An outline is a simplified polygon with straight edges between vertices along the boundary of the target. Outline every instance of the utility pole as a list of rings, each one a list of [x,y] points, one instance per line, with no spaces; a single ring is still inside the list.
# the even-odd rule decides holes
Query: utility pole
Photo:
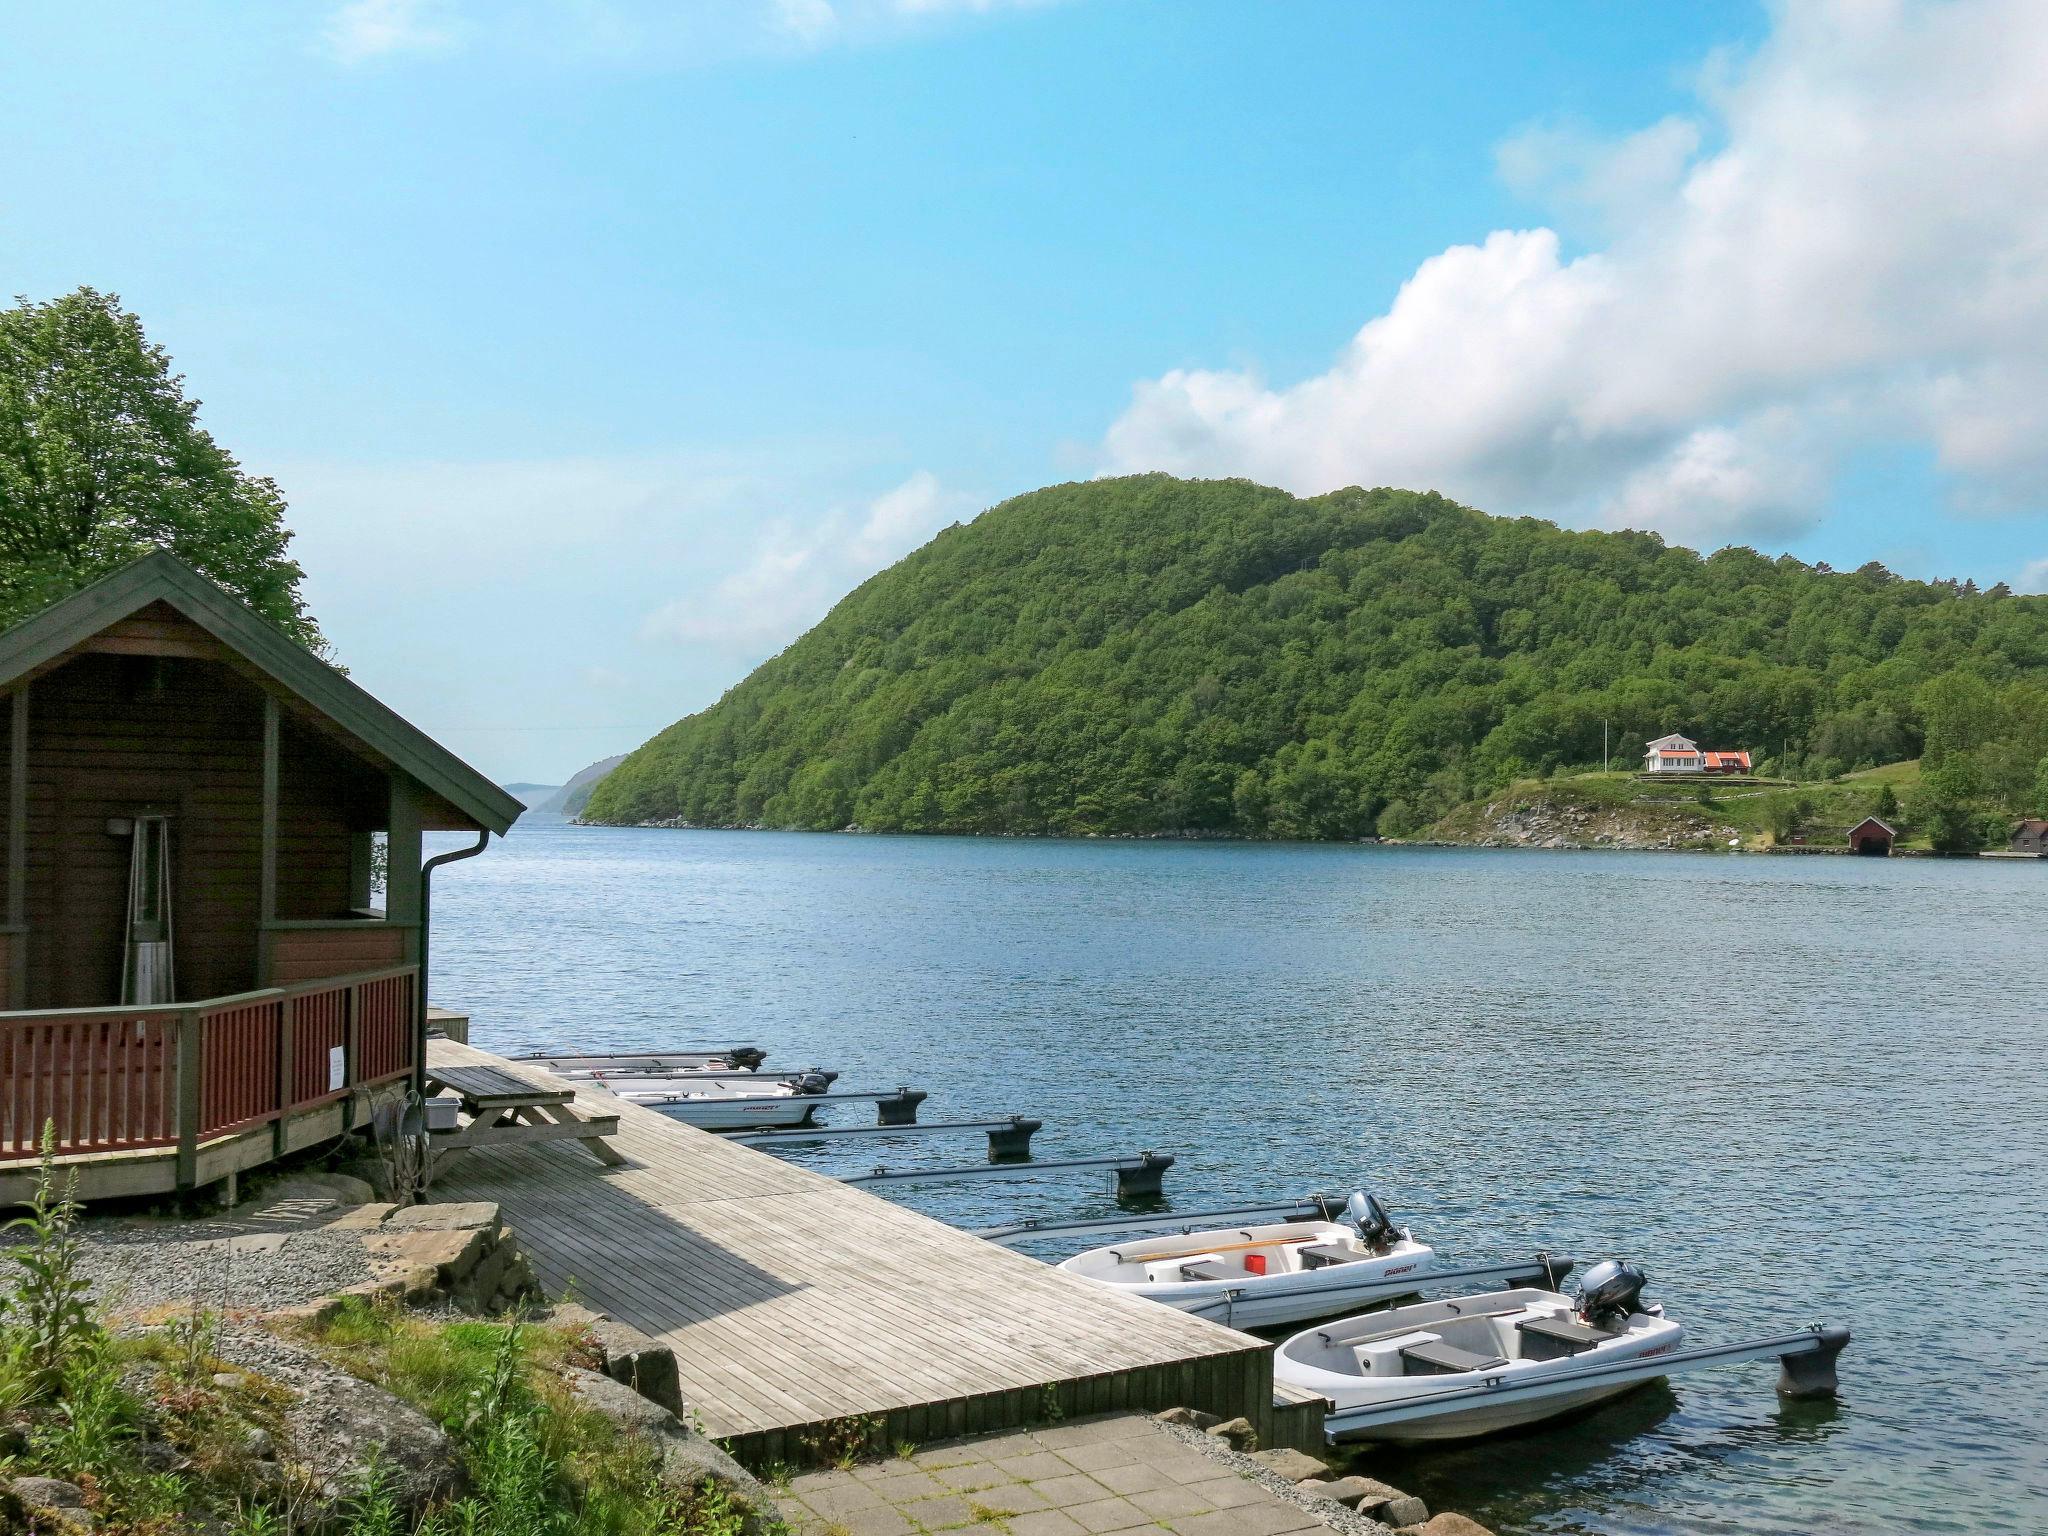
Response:
[[[1610,771],[1609,764],[1608,721],[1603,717],[1603,777]]]

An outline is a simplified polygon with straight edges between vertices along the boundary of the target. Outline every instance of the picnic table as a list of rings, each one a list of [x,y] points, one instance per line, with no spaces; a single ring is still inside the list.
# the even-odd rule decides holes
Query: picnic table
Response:
[[[576,1096],[573,1089],[543,1087],[502,1068],[487,1066],[429,1066],[425,1074],[429,1093],[445,1092],[458,1098],[464,1119],[453,1130],[432,1132],[435,1161],[480,1147],[575,1139],[607,1166],[620,1166],[627,1160],[604,1140],[617,1133],[619,1118],[616,1114],[587,1114],[569,1107]]]

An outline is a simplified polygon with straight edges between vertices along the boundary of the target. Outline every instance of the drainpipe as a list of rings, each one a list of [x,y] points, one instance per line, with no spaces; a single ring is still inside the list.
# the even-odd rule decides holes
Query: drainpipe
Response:
[[[483,852],[492,836],[488,830],[482,830],[474,846],[437,855],[425,861],[421,869],[419,904],[419,955],[418,966],[419,1016],[412,1084],[415,1096],[423,1100],[425,1096],[425,1065],[427,1034],[426,1010],[428,1005],[429,949],[431,926],[431,887],[433,870],[442,865],[474,857]]]

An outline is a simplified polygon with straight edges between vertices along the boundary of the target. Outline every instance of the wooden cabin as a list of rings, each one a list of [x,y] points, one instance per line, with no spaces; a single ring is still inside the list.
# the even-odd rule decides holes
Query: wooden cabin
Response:
[[[1881,819],[1871,815],[1847,831],[1848,848],[1855,854],[1869,856],[1889,856],[1898,835],[1897,830]]]
[[[2010,831],[2007,852],[2015,855],[2039,857],[2048,857],[2048,820],[2038,819],[2026,819],[2016,823]]]
[[[80,1160],[85,1194],[141,1194],[202,1184],[350,1128],[376,1092],[405,1084],[423,1062],[428,883],[421,834],[435,830],[473,834],[475,851],[517,819],[519,803],[191,567],[161,551],[130,564],[0,634],[0,760],[7,772],[0,836],[5,853],[4,922],[0,922],[0,1195],[15,1192],[47,1124],[63,1157]],[[382,907],[372,907],[372,867],[379,843],[389,855]]]

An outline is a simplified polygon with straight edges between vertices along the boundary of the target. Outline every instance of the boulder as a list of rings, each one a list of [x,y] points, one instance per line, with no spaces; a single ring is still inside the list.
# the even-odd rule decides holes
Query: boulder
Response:
[[[1426,1503],[1419,1498],[1404,1494],[1373,1507],[1370,1503],[1360,1505],[1360,1510],[1385,1524],[1397,1527],[1418,1525],[1428,1520],[1430,1516]]]
[[[626,1432],[644,1437],[660,1453],[662,1482],[674,1488],[694,1487],[708,1476],[753,1495],[759,1492],[759,1484],[727,1453],[708,1439],[689,1430],[675,1414],[611,1377],[572,1366],[563,1375],[581,1405],[604,1415]]]
[[[1489,1529],[1461,1514],[1446,1512],[1437,1514],[1421,1524],[1402,1528],[1401,1536],[1494,1536]]]
[[[629,1325],[609,1318],[600,1318],[588,1328],[606,1358],[603,1373],[680,1418],[687,1412],[680,1388],[679,1372],[673,1351]]]
[[[1405,1496],[1401,1491],[1374,1479],[1354,1475],[1332,1480],[1318,1478],[1296,1484],[1299,1491],[1312,1496],[1328,1499],[1354,1509],[1375,1507]]]
[[[294,1383],[300,1393],[285,1411],[286,1435],[293,1459],[307,1466],[333,1503],[342,1504],[358,1490],[361,1468],[375,1460],[389,1474],[392,1496],[414,1518],[435,1501],[459,1497],[467,1490],[463,1465],[448,1435],[415,1408],[382,1389],[328,1367],[316,1375],[304,1370]]]
[[[372,1184],[366,1180],[343,1172],[325,1172],[310,1177],[308,1181],[325,1187],[332,1191],[343,1204],[360,1206],[376,1200],[376,1192]]]
[[[14,1495],[26,1506],[63,1510],[82,1509],[86,1506],[84,1492],[78,1485],[53,1478],[38,1476],[20,1476],[12,1479],[10,1487]]]
[[[1257,1434],[1253,1425],[1242,1416],[1213,1425],[1206,1432],[1209,1436],[1224,1441],[1231,1449],[1242,1452],[1249,1452],[1257,1447]]]
[[[1221,1422],[1220,1416],[1184,1407],[1173,1407],[1154,1415],[1158,1422],[1189,1427],[1198,1430],[1205,1431]]]
[[[1251,1452],[1251,1458],[1273,1472],[1291,1482],[1325,1479],[1329,1470],[1325,1464],[1312,1456],[1292,1448],[1277,1448]]]

